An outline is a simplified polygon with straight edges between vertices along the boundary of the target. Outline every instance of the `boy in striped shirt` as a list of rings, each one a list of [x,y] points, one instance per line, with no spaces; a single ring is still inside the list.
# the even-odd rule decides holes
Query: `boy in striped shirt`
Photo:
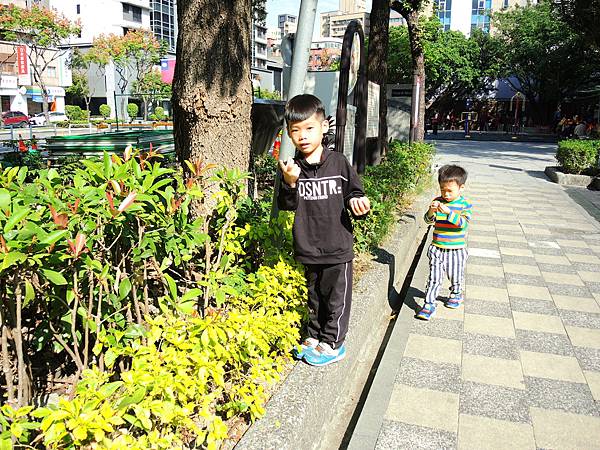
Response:
[[[430,272],[427,287],[425,303],[422,309],[418,312],[416,317],[423,320],[430,320],[436,312],[436,300],[445,273],[451,281],[450,294],[445,306],[454,309],[458,308],[463,302],[464,273],[468,254],[466,244],[467,229],[471,218],[472,206],[462,195],[467,177],[467,172],[462,167],[455,165],[445,165],[439,169],[438,179],[441,195],[433,200],[424,218],[426,223],[434,225],[433,239],[428,251]]]

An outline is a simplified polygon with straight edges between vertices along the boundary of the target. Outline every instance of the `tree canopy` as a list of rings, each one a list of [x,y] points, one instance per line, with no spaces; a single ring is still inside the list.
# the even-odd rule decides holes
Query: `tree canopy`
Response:
[[[515,88],[523,93],[531,104],[535,120],[539,123],[548,121],[557,104],[563,99],[592,84],[599,82],[600,53],[586,43],[585,38],[581,33],[577,33],[562,20],[560,16],[546,0],[537,4],[524,7],[516,7],[507,11],[493,15],[493,24],[496,30],[495,38],[500,43],[501,71],[500,75],[508,78]],[[519,82],[514,84],[509,77],[513,77]]]

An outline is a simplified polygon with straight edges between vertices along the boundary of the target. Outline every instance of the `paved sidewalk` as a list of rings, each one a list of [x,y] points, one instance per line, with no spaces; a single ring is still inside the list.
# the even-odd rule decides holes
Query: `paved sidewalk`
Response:
[[[401,344],[405,348],[400,359],[386,360],[387,350],[381,362],[387,373],[378,373],[362,413],[371,415],[370,420],[359,420],[356,431],[364,445],[381,449],[457,448],[464,449],[600,449],[600,225],[563,188],[546,180],[540,173],[546,165],[553,165],[554,146],[524,144],[441,144],[440,164],[451,162],[462,164],[471,172],[466,195],[473,202],[475,214],[469,236],[470,257],[467,265],[466,296],[464,307],[454,311],[438,305],[437,314],[430,323],[413,319],[414,312],[422,303],[428,270],[425,252],[419,263],[410,290],[388,346]],[[381,390],[386,376],[393,379],[387,396]],[[585,192],[585,197],[592,203],[600,200],[600,193]],[[377,398],[382,420],[375,420],[377,406],[369,398]],[[350,448],[360,448],[357,439]],[[441,295],[448,292],[446,282]]]

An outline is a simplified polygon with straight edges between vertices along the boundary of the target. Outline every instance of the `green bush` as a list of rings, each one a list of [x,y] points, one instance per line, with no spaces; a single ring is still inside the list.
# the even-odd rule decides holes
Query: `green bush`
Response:
[[[271,155],[267,153],[255,157],[254,170],[256,180],[257,188],[262,191],[270,187],[274,186],[275,178],[277,172],[278,164],[277,160]]]
[[[254,97],[262,99],[278,100],[282,100],[280,92],[275,90],[276,91],[270,91],[266,89],[255,89],[254,92]]]
[[[139,109],[138,105],[134,103],[128,103],[127,108],[127,115],[128,113],[130,119],[132,120],[136,118],[138,113]]]
[[[431,144],[421,143],[410,144],[393,141],[390,146],[388,153],[379,166],[367,167],[363,180],[366,195],[370,200],[372,205],[370,214],[363,219],[355,221],[355,252],[363,252],[371,250],[379,245],[388,233],[391,226],[396,220],[396,208],[406,195],[412,193],[419,184],[430,177],[432,160],[435,150]]]
[[[149,114],[148,118],[152,121],[158,121],[158,116],[154,113],[150,113],[152,114]]]
[[[564,140],[559,142],[557,152],[555,157],[562,169],[565,173],[578,174],[588,170],[597,168],[598,160],[598,155],[600,147],[600,141],[596,140]]]
[[[267,387],[276,380],[290,359],[289,350],[297,343],[306,293],[302,268],[291,259],[291,214],[281,214],[274,224],[269,223],[269,201],[255,202],[242,195],[246,175],[234,170],[219,170],[209,179],[209,167],[198,161],[188,164],[192,176],[185,183],[180,172],[164,168],[152,154],[126,151],[123,157],[105,154],[101,160],[83,160],[63,172],[49,168],[31,173],[24,167],[0,169],[0,279],[0,297],[12,300],[0,304],[2,324],[18,331],[9,336],[8,359],[15,372],[15,382],[3,392],[5,399],[15,402],[29,374],[43,368],[33,365],[37,361],[60,361],[60,371],[78,381],[72,398],[61,398],[57,404],[42,408],[0,409],[0,447],[13,442],[31,443],[34,437],[48,448],[129,448],[133,449],[214,448],[228,435],[226,421],[237,416],[251,421],[263,414]],[[202,204],[207,185],[217,187],[214,206]],[[196,219],[191,216],[191,200],[199,202],[206,213]],[[30,357],[25,360],[16,357],[21,350]],[[254,217],[250,211],[262,211],[262,217]],[[22,327],[17,319],[36,327]]]
[[[99,108],[99,111],[102,117],[105,119],[109,117],[111,113],[111,109],[109,105],[105,104],[101,104]]]
[[[87,120],[88,116],[88,111],[82,110],[79,106],[73,105],[65,105],[65,112],[70,121],[80,121]]]
[[[154,115],[155,115],[157,120],[160,121],[164,120],[165,118],[166,117],[164,108],[157,106],[154,110]]]

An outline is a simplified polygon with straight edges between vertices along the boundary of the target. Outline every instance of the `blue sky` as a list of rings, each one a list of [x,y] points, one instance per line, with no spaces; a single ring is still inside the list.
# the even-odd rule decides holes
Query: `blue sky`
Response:
[[[298,16],[300,5],[300,0],[266,0],[267,20],[267,27],[277,27],[277,16],[280,14],[292,14]],[[323,12],[337,10],[339,6],[339,0],[318,0],[317,7],[317,14],[315,20],[315,28],[314,37],[318,36],[318,30],[319,14]],[[371,7],[371,0],[367,0],[367,11],[370,11]]]

